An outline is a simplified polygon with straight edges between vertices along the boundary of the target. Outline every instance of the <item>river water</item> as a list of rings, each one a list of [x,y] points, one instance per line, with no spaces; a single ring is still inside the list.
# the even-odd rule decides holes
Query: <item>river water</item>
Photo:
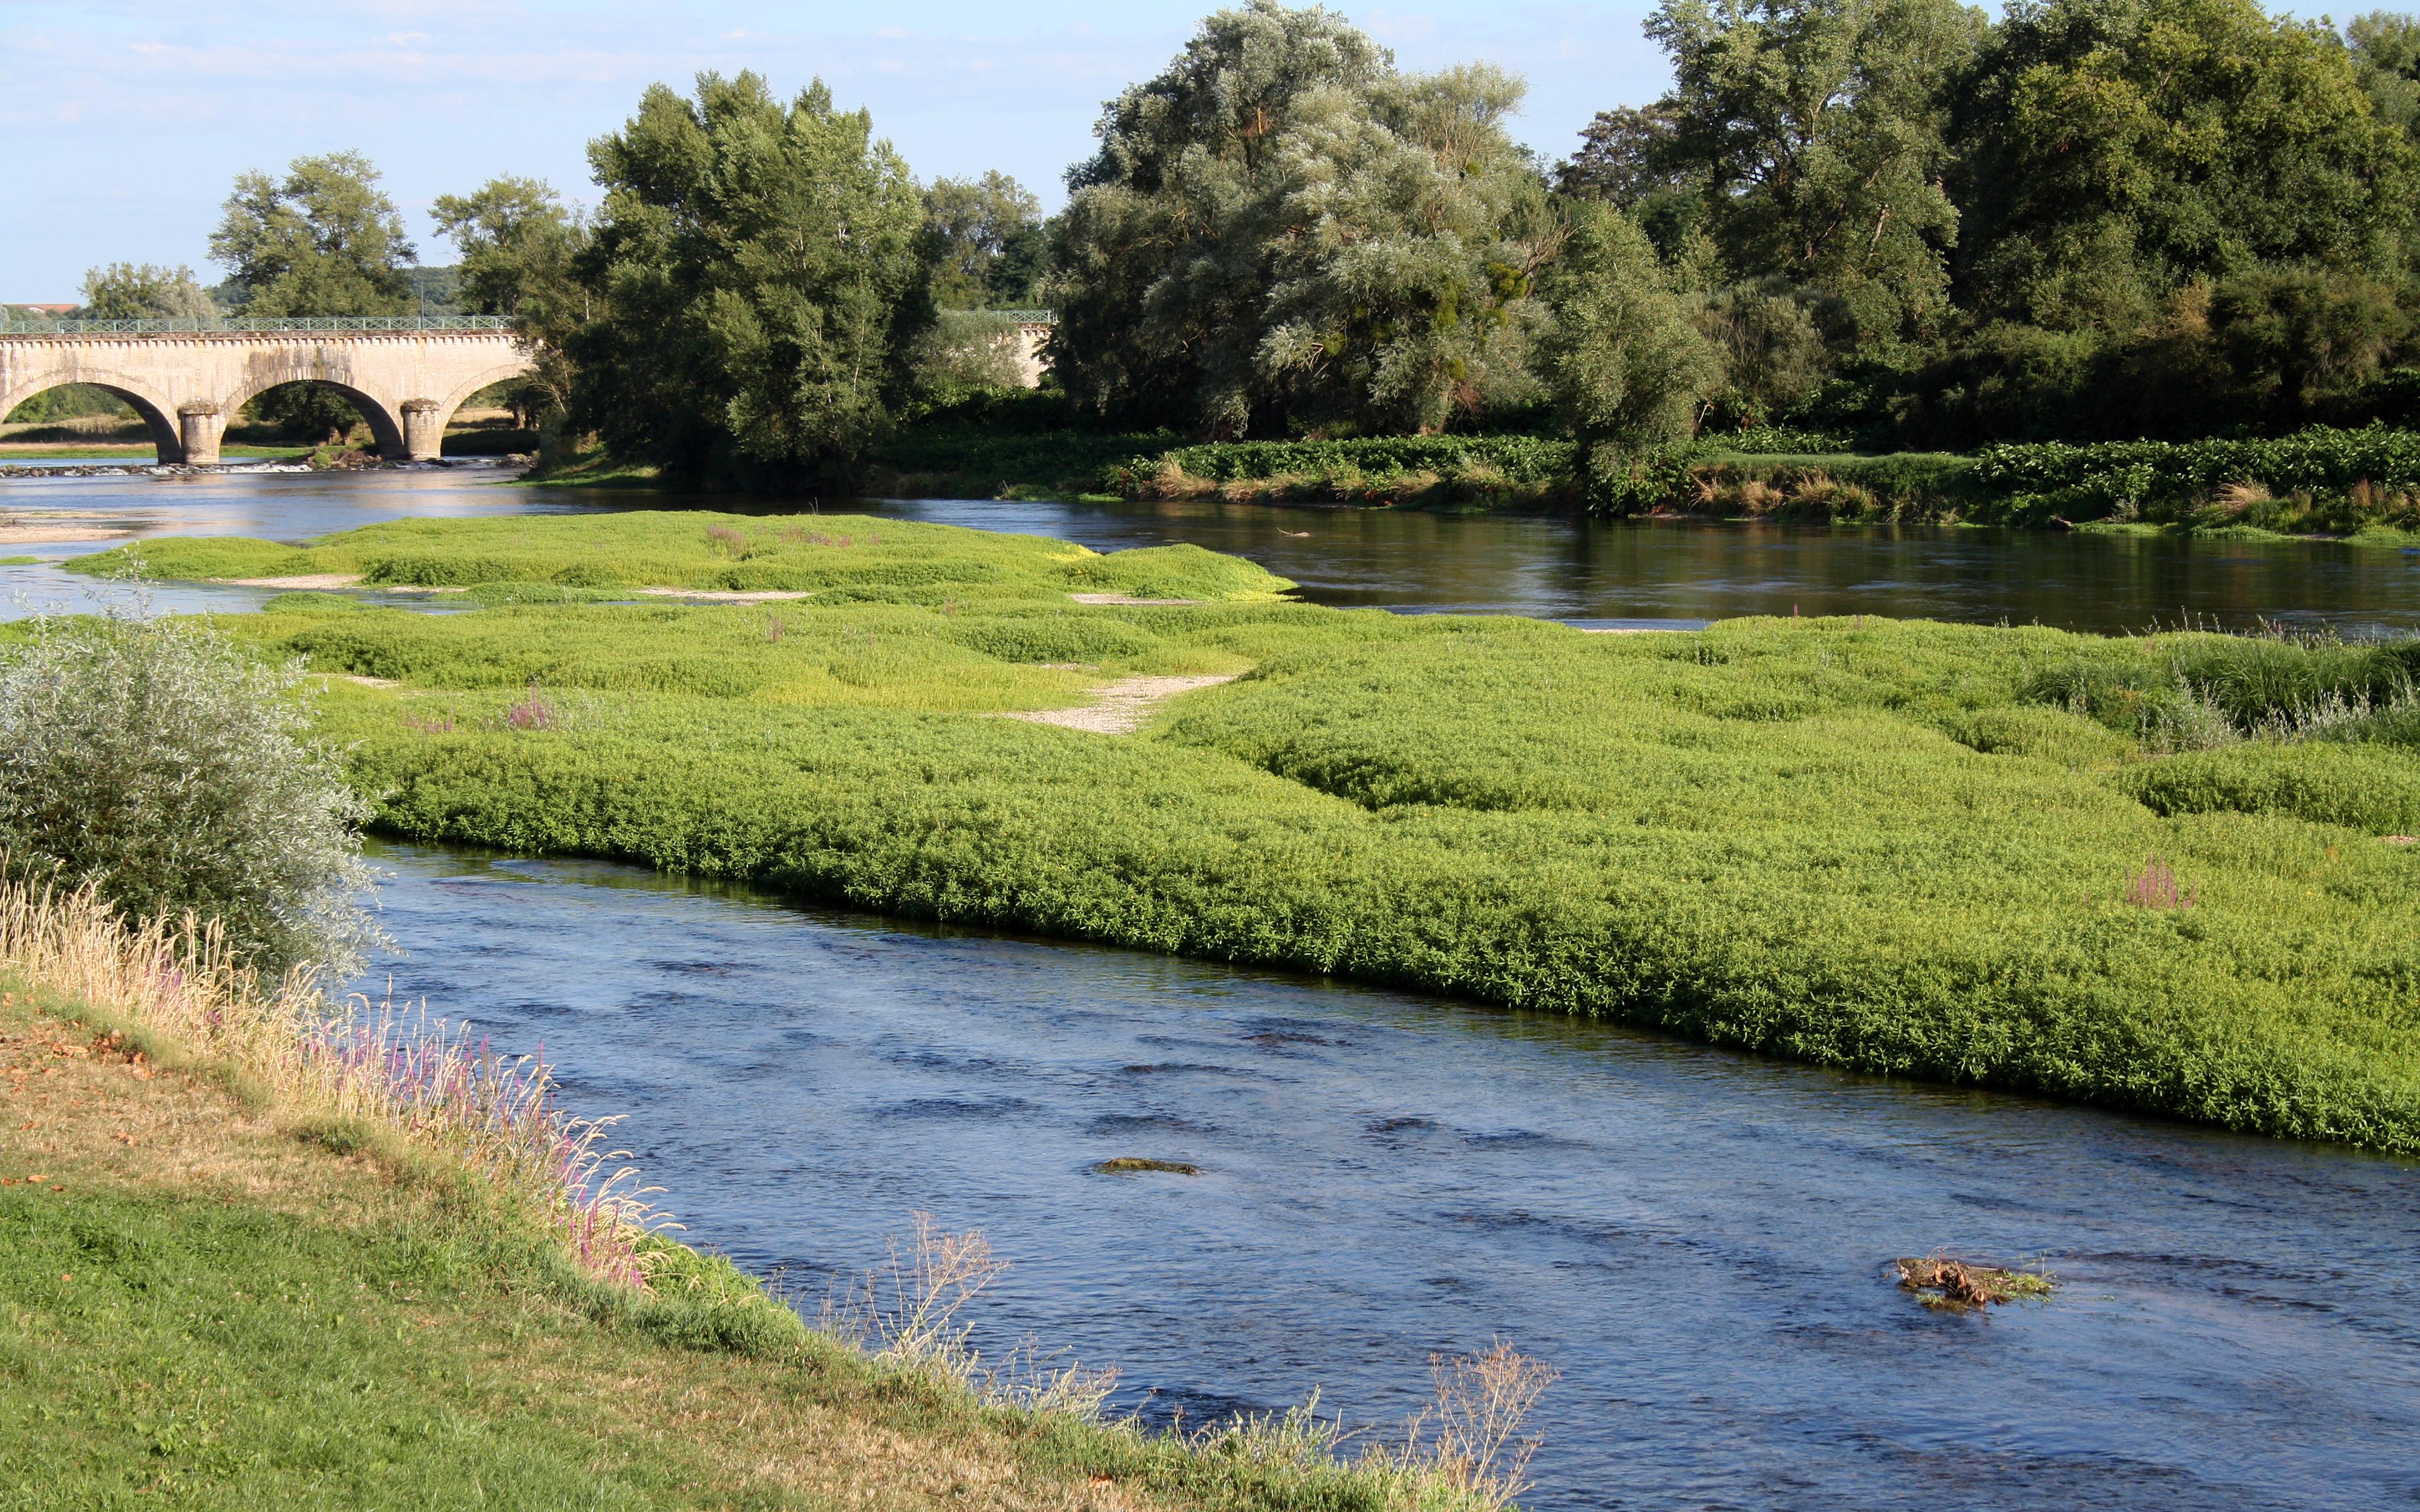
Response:
[[[979,1340],[995,1353],[1028,1335],[1125,1373],[1118,1407],[1190,1422],[1320,1398],[1355,1427],[1389,1427],[1421,1401],[1427,1358],[1509,1340],[1563,1373],[1541,1410],[1533,1508],[2420,1508],[2420,1165],[1998,1096],[1946,1091],[1761,1061],[1591,1025],[1143,955],[907,926],[663,879],[627,868],[386,847],[385,924],[410,953],[381,966],[396,991],[559,1063],[578,1111],[630,1116],[616,1131],[697,1240],[782,1279],[807,1304],[881,1257],[916,1211],[985,1233],[1017,1266],[974,1312]],[[879,506],[902,516],[1059,534],[1104,548],[1182,539],[1256,557],[1323,601],[1418,610],[1488,609],[1598,622],[1683,624],[1741,612],[1868,612],[2123,629],[2183,616],[2332,625],[2355,634],[2420,628],[2420,559],[2304,546],[2267,548],[1986,533],[1623,526],[1192,505],[1110,507],[945,501]],[[0,511],[155,532],[233,532],[290,539],[384,517],[596,508],[593,495],[493,487],[494,474],[436,470],[349,476],[18,479],[0,482]],[[2055,1271],[2055,1298],[1976,1317],[1930,1314],[1891,1283],[1890,1259],[1939,1250]],[[107,543],[55,543],[0,576],[25,607],[88,603],[89,585],[54,563]],[[160,608],[250,608],[261,591],[163,587]],[[1125,1154],[1197,1164],[1201,1175],[1095,1176],[1092,1165]]]
[[[1733,615],[1865,613],[1987,623],[2040,623],[2114,634],[2190,621],[2244,627],[2265,621],[2357,635],[2420,631],[2420,553],[2310,543],[2224,543],[1929,527],[1867,528],[1605,522],[1187,502],[1090,504],[935,501],[855,505],[906,517],[1053,535],[1105,549],[1184,540],[1249,557],[1300,583],[1306,600],[1351,607],[1517,613],[1598,625],[1685,627]],[[495,469],[455,468],[334,474],[243,473],[170,477],[0,478],[0,512],[148,533],[243,533],[289,540],[403,515],[472,515],[661,505],[665,496],[498,486]],[[88,602],[88,581],[38,565],[0,568],[0,588],[68,606]],[[254,607],[268,594],[260,590],[162,588],[161,607]],[[101,542],[6,548],[51,560],[108,545]]]
[[[1126,1374],[1117,1406],[1194,1422],[1320,1398],[1357,1427],[1395,1425],[1425,1393],[1425,1359],[1509,1340],[1562,1372],[1539,1412],[1534,1508],[2381,1508],[2420,1501],[2420,1165],[2009,1098],[1910,1086],[1759,1060],[1578,1022],[1138,954],[942,931],[802,907],[615,866],[387,847],[386,925],[411,947],[392,983],[561,1064],[575,1106],[630,1114],[615,1132],[698,1240],[814,1301],[881,1257],[916,1211],[985,1234],[1016,1267],[976,1311],[977,1340],[995,1354],[1027,1335]],[[1885,1273],[1892,1257],[1935,1251],[2044,1264],[2060,1278],[2054,1299],[1975,1317],[1928,1313]],[[1094,1164],[1130,1155],[1198,1165],[1200,1175],[1097,1176]]]

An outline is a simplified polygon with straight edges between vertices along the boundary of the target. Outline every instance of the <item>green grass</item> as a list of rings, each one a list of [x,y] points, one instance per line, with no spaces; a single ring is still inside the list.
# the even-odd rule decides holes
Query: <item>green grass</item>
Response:
[[[95,1010],[67,1002],[43,1014],[14,992],[0,999],[0,1066],[16,1087],[0,1144],[0,1502],[10,1509],[350,1507],[967,1507],[987,1512],[1073,1512],[1110,1504],[1229,1512],[1450,1512],[1473,1504],[1432,1476],[1341,1464],[1320,1436],[1237,1430],[1189,1443],[1120,1423],[985,1401],[945,1372],[877,1358],[816,1330],[724,1261],[659,1239],[647,1293],[587,1281],[533,1220],[442,1156],[240,1102],[216,1085],[240,1070],[169,1058],[145,1082],[84,1052]]]
[[[1065,542],[845,515],[769,517],[701,512],[511,517],[472,520],[404,519],[365,527],[294,546],[240,537],[156,538],[78,559],[73,569],[101,576],[134,569],[154,577],[211,579],[351,575],[366,585],[464,588],[494,584],[543,584],[586,590],[664,586],[711,591],[810,593],[825,599],[1036,599],[1063,604],[1073,593],[1116,594],[1140,597],[1246,600],[1274,598],[1292,585],[1249,563],[1183,544],[1103,554]]]
[[[2048,630],[1842,620],[1728,622],[1702,633],[1598,637],[1516,618],[1400,617],[1262,601],[1118,609],[939,591],[911,574],[845,602],[739,607],[526,605],[438,617],[305,603],[236,623],[271,651],[405,686],[393,691],[333,681],[323,716],[392,833],[532,851],[616,856],[873,909],[1311,971],[1606,1018],[1813,1062],[2176,1115],[2240,1130],[2420,1151],[2420,854],[2382,841],[2415,814],[2414,654],[2181,636],[2119,642]],[[1248,672],[1172,705],[1138,736],[1103,736],[986,716],[1082,701],[1089,684],[1125,673]],[[416,563],[486,563],[500,522],[429,522],[412,536]],[[930,527],[931,563],[992,563],[1032,547]],[[657,522],[588,520],[601,560],[659,549]],[[2137,884],[2156,856],[2194,897],[2190,909],[2142,906]]]

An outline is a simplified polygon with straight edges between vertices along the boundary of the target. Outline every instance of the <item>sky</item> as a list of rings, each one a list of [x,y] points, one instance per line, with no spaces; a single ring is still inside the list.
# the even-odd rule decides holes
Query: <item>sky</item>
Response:
[[[451,247],[430,239],[429,202],[506,173],[543,177],[573,199],[591,196],[583,146],[622,123],[650,82],[686,85],[699,70],[757,69],[786,96],[820,75],[844,107],[864,106],[923,179],[1006,170],[1056,208],[1065,167],[1088,153],[1103,100],[1163,68],[1218,0],[1047,0],[1028,4],[863,0],[854,4],[642,0],[0,0],[0,303],[72,301],[86,268],[114,260],[189,265],[212,284],[206,241],[235,175],[317,152],[359,149],[379,165],[427,262],[452,262]],[[1595,111],[1652,99],[1668,80],[1661,56],[1639,34],[1650,0],[1528,4],[1515,0],[1415,0],[1383,8],[1334,5],[1415,70],[1486,59],[1526,77],[1530,93],[1513,134],[1553,159],[1566,155]]]

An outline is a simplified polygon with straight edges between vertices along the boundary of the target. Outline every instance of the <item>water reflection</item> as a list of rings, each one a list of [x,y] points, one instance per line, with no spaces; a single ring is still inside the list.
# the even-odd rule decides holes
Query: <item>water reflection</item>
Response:
[[[1185,540],[1247,556],[1296,581],[1311,602],[1403,610],[1509,612],[1606,625],[1686,627],[1742,613],[1870,614],[1983,623],[2040,623],[2110,633],[2194,620],[2242,627],[2267,621],[2359,635],[2420,631],[2420,554],[2307,543],[2257,545],[1919,527],[1852,528],[1600,522],[1187,502],[1104,504],[921,500],[851,505],[903,517],[1052,535],[1106,549]],[[6,479],[0,482],[0,510],[140,533],[240,533],[288,541],[401,516],[447,517],[702,504],[729,509],[735,501],[502,486],[494,469],[334,473]],[[0,569],[0,596],[23,593],[70,609],[91,603],[91,583],[49,564],[109,542],[8,547],[45,564]],[[160,591],[163,608],[256,608],[262,591],[179,586]],[[811,506],[783,502],[743,506],[782,513]],[[0,603],[0,618],[25,612]]]
[[[1915,526],[1846,528],[1452,516],[1361,510],[1283,509],[1218,503],[1044,504],[953,501],[888,502],[882,509],[904,517],[1062,536],[1101,548],[1182,540],[1249,557],[1302,584],[1303,598],[1345,607],[1499,612],[1606,623],[1687,626],[1744,614],[1869,614],[1982,623],[2034,623],[2113,633],[2191,621],[2247,626],[2263,620],[2358,635],[2420,629],[2420,554],[2313,543],[2249,544]]]
[[[769,902],[598,863],[520,861],[396,847],[386,924],[412,948],[395,982],[564,1065],[576,1106],[632,1115],[619,1131],[699,1238],[807,1292],[875,1260],[914,1210],[985,1230],[1018,1266],[980,1314],[981,1343],[996,1350],[1029,1333],[1128,1372],[1121,1405],[1191,1417],[1292,1403],[1316,1389],[1357,1424],[1391,1422],[1417,1404],[1427,1355],[1512,1338],[1565,1373],[1544,1408],[1536,1507],[2381,1507],[2420,1494],[2420,1166],[1995,1096],[1918,1088],[1734,1057],[1574,1022],[1146,956],[933,931]],[[2065,1283],[2055,1303],[1976,1319],[1928,1315],[1890,1285],[1885,1261],[1944,1245],[1994,1259],[2043,1258]],[[1094,1176],[1092,1165],[1121,1154],[1195,1162],[1200,1178]]]

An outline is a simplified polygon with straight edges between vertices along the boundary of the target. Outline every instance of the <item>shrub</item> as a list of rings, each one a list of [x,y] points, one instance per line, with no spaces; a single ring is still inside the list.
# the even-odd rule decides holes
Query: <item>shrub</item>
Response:
[[[2420,828],[2420,775],[2413,772],[2409,758],[2369,748],[2332,744],[2246,743],[2223,749],[2179,755],[2132,768],[2120,784],[2147,807],[2163,815],[2225,812],[2273,813],[2378,834],[2411,833]]]
[[[133,920],[192,913],[223,927],[228,945],[249,963],[273,972],[300,964],[346,971],[378,936],[359,901],[370,883],[354,825],[370,810],[344,783],[336,752],[302,737],[310,714],[298,696],[302,664],[268,668],[202,625],[116,615],[38,624],[31,640],[0,666],[0,840],[11,872],[93,889]]]

